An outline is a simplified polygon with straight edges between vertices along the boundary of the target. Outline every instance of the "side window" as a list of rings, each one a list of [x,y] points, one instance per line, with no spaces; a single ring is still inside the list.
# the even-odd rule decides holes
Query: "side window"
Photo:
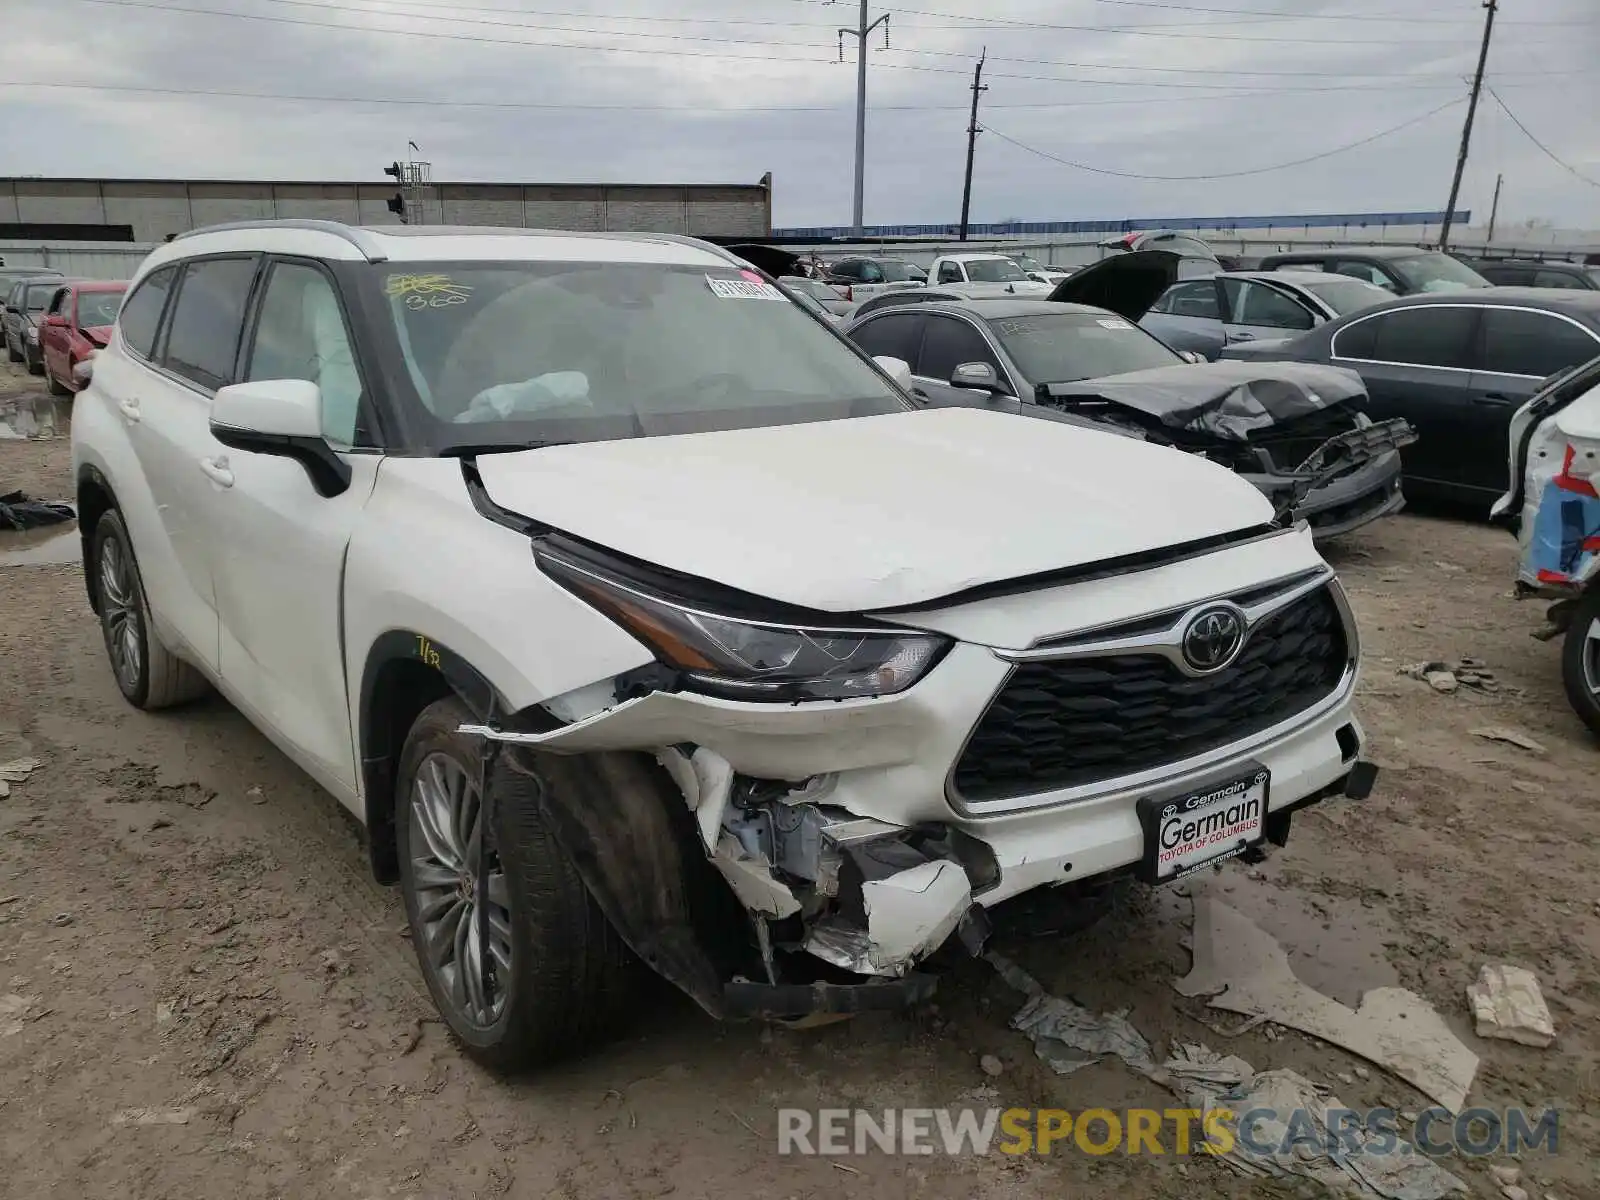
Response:
[[[134,290],[123,305],[118,318],[118,324],[124,345],[138,355],[150,359],[161,317],[176,278],[177,270],[176,266],[168,266],[151,273]]]
[[[896,313],[872,319],[851,333],[851,338],[869,356],[887,356],[901,359],[915,370],[923,322],[922,315],[911,313]]]
[[[1242,296],[1232,300],[1233,322],[1241,324],[1290,330],[1308,330],[1316,324],[1312,313],[1301,304],[1276,290],[1259,283],[1248,281],[1238,281],[1242,283]],[[1237,281],[1225,281],[1226,285]]]
[[[256,269],[255,257],[195,261],[186,265],[165,344],[164,362],[168,369],[189,379],[206,390],[215,390],[232,381],[248,298]]]
[[[1202,318],[1221,319],[1222,313],[1217,298],[1215,285],[1209,280],[1176,284],[1167,291],[1161,303],[1166,306],[1156,310],[1182,316]]]
[[[937,282],[943,284],[957,284],[965,282],[962,270],[959,264],[949,261],[941,263],[937,276]]]
[[[866,283],[876,283],[883,282],[884,277],[882,271],[875,263],[864,261],[859,266],[861,280]]]
[[[1573,275],[1569,273],[1546,270],[1539,270],[1534,273],[1532,281],[1533,286],[1547,288],[1585,290],[1583,283]]]
[[[1493,284],[1500,286],[1526,286],[1534,283],[1534,273],[1526,268],[1502,266],[1487,266],[1480,269],[1480,273]]]
[[[1385,318],[1380,316],[1354,322],[1335,333],[1330,343],[1330,354],[1331,358],[1374,359],[1379,328]]]
[[[972,325],[956,318],[934,315],[929,317],[923,341],[921,358],[915,370],[919,376],[948,382],[956,366],[971,362],[987,362],[1000,373],[1001,367],[996,354],[987,341]]]
[[[1333,265],[1332,272],[1369,282],[1392,292],[1398,291],[1395,280],[1379,267],[1370,263],[1347,260],[1336,260]]]
[[[1600,353],[1600,342],[1583,329],[1550,314],[1526,310],[1487,309],[1484,314],[1481,369],[1491,373],[1522,375],[1541,378],[1588,361]]]
[[[836,277],[851,280],[860,280],[860,264],[858,260],[843,260],[834,265],[831,272]]]
[[[1469,347],[1478,310],[1472,307],[1450,307],[1439,304],[1387,312],[1379,325],[1375,348],[1371,357],[1380,361],[1411,365],[1465,368],[1469,360]]]
[[[284,262],[273,265],[261,305],[253,343],[243,376],[245,380],[294,379],[318,383],[321,393],[322,429],[329,442],[340,447],[354,446],[362,385],[356,368],[350,336],[331,282],[321,271],[308,265]]]

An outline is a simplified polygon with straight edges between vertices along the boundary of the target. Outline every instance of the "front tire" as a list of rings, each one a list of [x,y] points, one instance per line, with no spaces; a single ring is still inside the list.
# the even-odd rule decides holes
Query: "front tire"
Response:
[[[6,351],[8,359],[11,363],[23,362],[23,355],[20,351],[12,349],[9,337],[6,340]]]
[[[1563,683],[1570,703],[1586,726],[1600,737],[1600,587],[1591,587],[1573,612],[1563,645],[1562,662]]]
[[[590,896],[572,864],[545,827],[539,811],[539,781],[500,766],[487,781],[490,823],[486,838],[478,838],[485,805],[480,780],[483,743],[456,730],[474,717],[454,696],[432,704],[418,717],[405,743],[396,780],[395,819],[403,897],[419,965],[442,1018],[469,1055],[496,1071],[515,1072],[569,1056],[611,1033],[619,1016],[632,956]]]
[[[32,348],[26,348],[25,353],[25,362],[28,373],[32,375],[41,375],[45,373],[42,358]]]
[[[119,690],[130,703],[142,709],[155,710],[188,701],[206,692],[208,684],[195,668],[172,653],[161,640],[150,621],[148,602],[126,527],[115,509],[104,512],[95,528],[87,570],[96,571],[99,616],[108,655]]]
[[[71,390],[66,386],[47,368],[46,372],[48,392],[53,396],[64,397],[72,394]]]

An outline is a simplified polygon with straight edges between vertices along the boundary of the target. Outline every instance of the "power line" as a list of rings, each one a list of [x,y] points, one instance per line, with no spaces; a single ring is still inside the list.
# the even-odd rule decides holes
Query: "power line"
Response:
[[[1525,136],[1549,158],[1575,177],[1593,186],[1600,187],[1600,181],[1582,173],[1565,161],[1534,135],[1506,104],[1493,87],[1488,87],[1488,91],[1498,105]]]
[[[1230,172],[1183,175],[1158,175],[1114,170],[1065,159],[1016,140],[988,125],[984,126],[985,131],[1027,152],[1063,165],[1101,175],[1151,181],[1177,182],[1222,180],[1258,175],[1304,165],[1338,155],[1385,138],[1424,121],[1460,103],[1461,99],[1453,99],[1447,103],[1402,123],[1330,150],[1302,158],[1265,167]]]
[[[206,97],[297,101],[336,104],[355,104],[522,110],[652,112],[718,115],[748,113],[843,113],[853,111],[853,107],[796,105],[684,106],[627,103],[603,104],[576,102],[536,102],[397,97],[354,96],[200,88],[157,87],[46,80],[0,79],[0,88],[42,88],[180,97]],[[1267,88],[1205,96],[1173,96],[996,103],[987,106],[992,109],[1030,109],[1039,110],[1228,101],[1255,96],[1280,94]],[[936,112],[965,111],[963,104],[874,104],[873,112]],[[1309,91],[1346,91],[1350,88],[1298,89],[1296,95]]]
[[[493,37],[326,22],[296,17],[176,6],[145,0],[76,0],[81,3],[192,15],[205,15],[260,22],[336,30],[361,34],[377,34],[512,47],[536,47],[578,52],[725,60],[739,62],[759,61],[795,65],[833,65],[834,59],[801,57],[790,55],[736,54],[680,49],[665,49]],[[1206,90],[1217,91],[1226,85],[1216,84],[1136,81],[996,72],[991,78],[1052,83],[1080,83],[1108,86]],[[1437,90],[1455,85],[1440,83],[1375,88],[1368,85],[1271,89],[1271,94],[1341,91]],[[966,70],[904,63],[879,63],[879,69],[966,76]],[[1267,94],[1269,89],[1253,89],[1251,94]],[[780,43],[802,49],[812,48],[795,43]]]
[[[1384,13],[1353,12],[1349,13],[1301,14],[1248,9],[1217,8],[1162,2],[1158,0],[1099,0],[1100,3],[1118,6],[1225,15],[1246,15],[1286,20],[1320,20],[1422,23],[1459,23],[1456,17],[1412,17],[1394,16]],[[1514,22],[1521,25],[1552,26],[1588,25],[1595,22],[1562,19],[1554,21],[1526,20]]]

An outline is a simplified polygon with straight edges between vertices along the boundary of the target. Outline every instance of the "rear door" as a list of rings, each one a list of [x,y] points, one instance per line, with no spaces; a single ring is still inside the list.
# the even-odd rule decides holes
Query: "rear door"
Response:
[[[1288,337],[1313,328],[1318,322],[1316,314],[1304,303],[1260,281],[1235,278],[1223,278],[1219,280],[1224,299],[1224,330],[1226,343],[1232,343]]]
[[[218,623],[213,572],[215,547],[213,512],[221,491],[216,479],[216,460],[227,453],[209,430],[211,396],[234,378],[246,309],[259,265],[259,255],[228,255],[186,261],[176,284],[177,293],[155,349],[153,365],[143,371],[139,386],[124,401],[132,407],[139,430],[140,459],[160,513],[165,534],[182,575],[182,637],[199,660],[214,671],[218,667]]]
[[[1511,419],[1549,375],[1584,364],[1600,354],[1600,337],[1577,321],[1557,313],[1527,308],[1494,306],[1485,308],[1477,341],[1470,387],[1472,415],[1460,446],[1462,481],[1498,495],[1508,489],[1506,449]]]
[[[960,365],[980,362],[989,364],[1009,391],[1015,392],[1007,369],[995,348],[978,328],[967,320],[946,314],[928,313],[925,320],[920,355],[913,365],[913,374],[920,385],[938,387],[948,387],[955,368]]]
[[[1223,319],[1224,314],[1217,281],[1208,279],[1180,282],[1170,287],[1138,323],[1174,349],[1198,351],[1214,361],[1226,340]]]
[[[1369,410],[1375,420],[1402,416],[1416,427],[1420,440],[1401,451],[1406,478],[1446,485],[1460,485],[1460,459],[1455,447],[1473,418],[1470,394],[1472,348],[1480,309],[1465,305],[1427,304],[1388,310],[1352,322],[1334,332],[1330,345],[1330,362],[1356,370],[1366,383],[1370,399]]]

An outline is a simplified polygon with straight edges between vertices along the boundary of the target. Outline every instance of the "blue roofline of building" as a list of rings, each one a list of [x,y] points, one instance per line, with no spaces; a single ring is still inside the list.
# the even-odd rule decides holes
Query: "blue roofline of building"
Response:
[[[1299,214],[1255,216],[1197,217],[1075,221],[1034,221],[970,224],[968,237],[985,238],[1056,234],[1109,234],[1156,230],[1249,230],[1331,228],[1411,227],[1443,224],[1444,211],[1422,212]],[[868,238],[931,237],[955,237],[960,233],[958,224],[868,225],[863,232]],[[845,226],[775,228],[774,236],[789,238],[810,238],[821,240],[853,236],[853,229]],[[1454,221],[1459,224],[1470,223],[1471,210],[1457,210]]]

